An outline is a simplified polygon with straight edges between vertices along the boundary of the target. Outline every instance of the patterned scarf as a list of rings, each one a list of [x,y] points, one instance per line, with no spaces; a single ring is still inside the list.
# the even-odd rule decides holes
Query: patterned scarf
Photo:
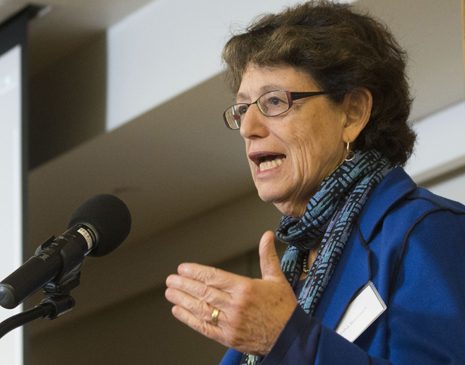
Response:
[[[389,161],[381,156],[379,152],[373,150],[365,152],[356,152],[353,159],[342,164],[329,176],[322,182],[318,190],[310,200],[302,217],[295,217],[283,216],[276,234],[277,238],[288,245],[281,261],[281,267],[291,285],[295,287],[301,275],[304,257],[308,255],[311,248],[320,245],[317,255],[298,297],[298,302],[307,314],[313,315],[322,295],[330,280],[354,225],[372,188],[378,184],[391,168]],[[239,365],[256,365],[261,363],[262,357],[244,354]]]

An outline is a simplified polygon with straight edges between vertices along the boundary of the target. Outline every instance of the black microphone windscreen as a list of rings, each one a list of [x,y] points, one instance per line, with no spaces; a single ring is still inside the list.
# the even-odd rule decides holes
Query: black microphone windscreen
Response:
[[[89,224],[97,230],[98,238],[97,247],[93,248],[89,254],[91,256],[102,256],[108,254],[120,245],[128,235],[131,227],[131,218],[130,213],[125,203],[117,197],[107,194],[102,194],[94,197],[88,200],[79,207],[72,215],[68,226],[69,228],[78,224]]]

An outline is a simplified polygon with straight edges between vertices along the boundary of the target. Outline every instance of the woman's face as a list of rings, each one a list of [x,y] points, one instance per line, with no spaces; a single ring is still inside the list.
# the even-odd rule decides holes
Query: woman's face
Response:
[[[316,191],[322,180],[331,173],[343,160],[345,153],[345,140],[344,128],[346,124],[346,115],[342,104],[333,103],[325,94],[297,100],[293,102],[293,106],[284,114],[274,117],[267,117],[261,114],[256,105],[252,105],[246,113],[240,127],[240,133],[244,140],[248,159],[253,179],[259,195],[263,201],[273,203],[283,214],[301,217],[310,198]],[[262,67],[250,64],[244,74],[237,95],[237,102],[252,103],[265,92],[279,89],[294,92],[320,91],[321,90],[307,73],[302,72],[290,66]]]

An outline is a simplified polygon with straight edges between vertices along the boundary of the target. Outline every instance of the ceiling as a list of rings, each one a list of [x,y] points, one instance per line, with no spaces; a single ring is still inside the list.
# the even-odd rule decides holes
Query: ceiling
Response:
[[[146,4],[155,1],[153,0],[41,0],[31,2],[36,5],[43,5],[45,10],[40,17],[31,23],[29,35],[30,71],[31,76],[35,74],[84,45],[92,41],[98,35],[104,33],[106,29]],[[32,1],[18,0],[0,0],[0,23],[27,5]]]
[[[432,0],[392,0],[388,2],[380,0],[355,0],[355,5],[379,17],[389,25],[400,42],[407,50],[413,60],[410,64],[410,77],[413,91],[422,90],[422,96],[413,106],[413,117],[426,115],[439,103],[446,106],[446,100],[456,100],[458,94],[464,95],[463,83],[458,83],[453,73],[455,67],[441,68],[442,64],[437,61],[440,56],[437,48],[457,49],[444,57],[456,57],[458,62],[462,62],[462,52],[457,47],[457,39],[460,39],[459,30],[460,4],[459,0],[448,0],[440,2]],[[33,3],[45,6],[44,15],[31,23],[29,35],[29,55],[30,61],[29,72],[32,76],[83,46],[91,42],[109,27],[154,0],[45,0]],[[0,0],[0,23],[31,2],[23,0]],[[449,85],[439,92],[429,85]]]

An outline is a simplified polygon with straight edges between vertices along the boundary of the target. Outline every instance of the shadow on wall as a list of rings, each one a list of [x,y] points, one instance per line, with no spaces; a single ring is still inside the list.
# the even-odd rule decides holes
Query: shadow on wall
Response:
[[[39,73],[30,77],[28,101],[29,105],[29,149],[28,154],[30,170],[43,163],[71,149],[81,143],[105,131],[106,116],[107,54],[105,33],[95,37],[91,43],[85,44],[76,51],[60,60]]]

